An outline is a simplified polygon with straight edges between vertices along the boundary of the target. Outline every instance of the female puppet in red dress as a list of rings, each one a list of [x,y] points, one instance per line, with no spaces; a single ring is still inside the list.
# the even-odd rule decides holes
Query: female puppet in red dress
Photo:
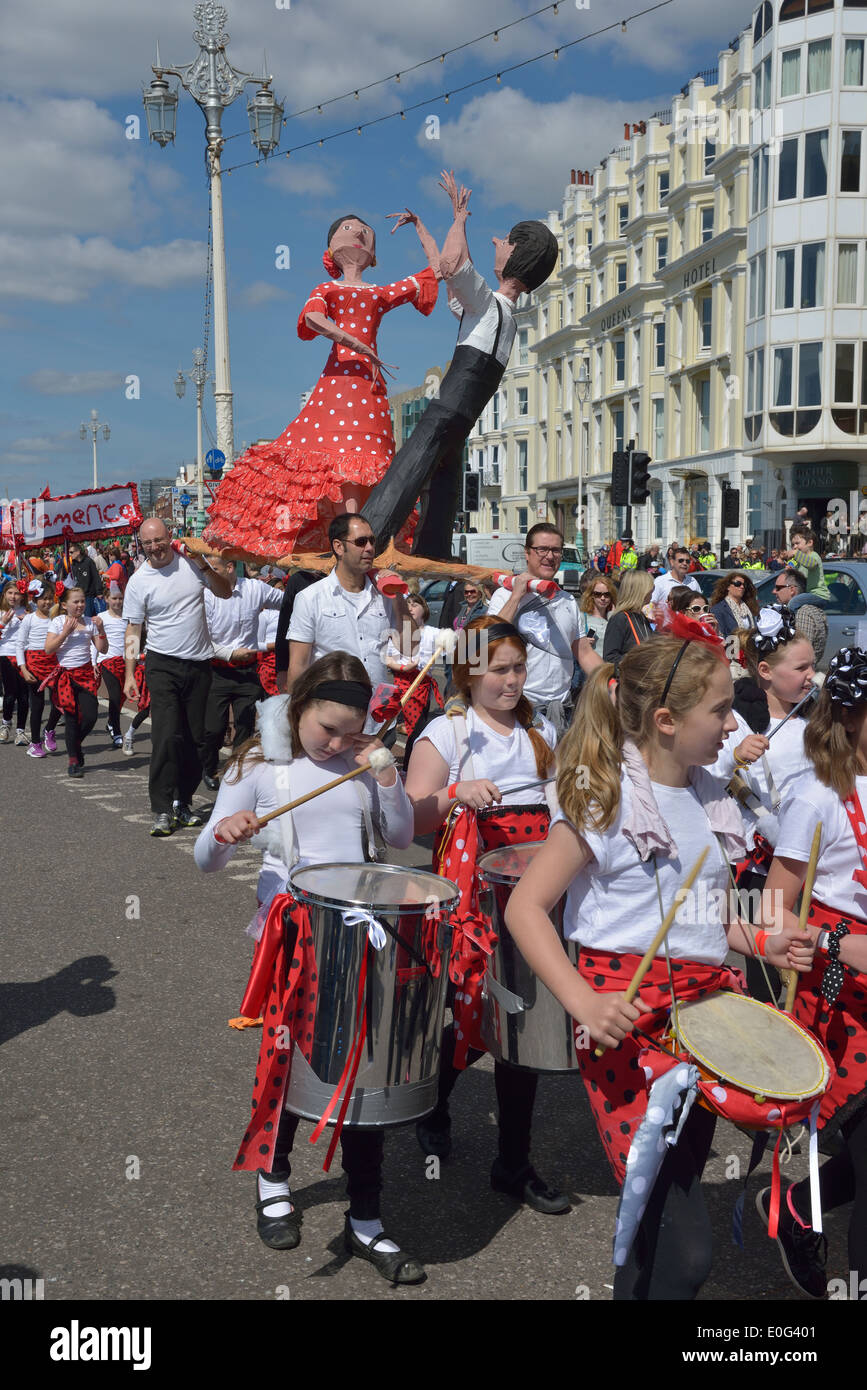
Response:
[[[436,303],[438,283],[430,268],[383,287],[364,283],[362,271],[376,265],[374,231],[355,215],[346,215],[332,224],[323,263],[333,279],[316,287],[300,313],[297,332],[304,341],[323,335],[334,343],[320,380],[301,412],[275,441],[249,448],[221,484],[204,538],[220,548],[234,547],[275,558],[293,551],[328,551],[328,522],[341,511],[359,511],[373,486],[383,477],[395,450],[382,363],[378,355],[376,333],[383,314],[407,302],[428,316]]]

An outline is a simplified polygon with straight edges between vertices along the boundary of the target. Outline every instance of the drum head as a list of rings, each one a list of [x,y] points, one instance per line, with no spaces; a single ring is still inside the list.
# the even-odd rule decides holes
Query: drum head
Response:
[[[426,908],[429,904],[448,912],[460,896],[454,882],[429,872],[400,866],[365,863],[332,863],[301,868],[290,875],[290,885],[304,901],[328,906],[349,905],[393,910]]]
[[[715,1075],[748,1092],[779,1100],[805,1100],[824,1091],[829,1080],[829,1069],[824,1054],[813,1036],[775,1008],[747,996],[721,991],[695,1002],[677,1006],[675,1031],[680,1042],[697,1062]]]
[[[478,859],[478,871],[490,883],[514,883],[520,878],[544,842],[531,842],[514,846],[510,845],[485,853]]]

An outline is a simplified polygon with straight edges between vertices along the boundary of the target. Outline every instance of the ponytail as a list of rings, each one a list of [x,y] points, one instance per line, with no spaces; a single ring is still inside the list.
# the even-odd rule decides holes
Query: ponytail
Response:
[[[537,773],[540,779],[547,777],[550,770],[555,763],[555,755],[534,723],[534,717],[532,707],[526,697],[522,695],[514,711],[518,722],[527,732],[534,752]]]
[[[563,813],[579,832],[586,827],[603,832],[612,825],[619,811],[621,791],[621,766],[624,734],[618,710],[612,699],[609,684],[615,673],[615,667],[608,662],[593,671],[583,688],[570,726],[560,745],[557,795]],[[592,787],[588,772],[592,768]]]

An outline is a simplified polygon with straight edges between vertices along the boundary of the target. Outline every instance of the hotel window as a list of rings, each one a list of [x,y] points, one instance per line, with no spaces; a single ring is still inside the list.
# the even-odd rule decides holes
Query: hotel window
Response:
[[[764,315],[766,310],[766,252],[761,252],[749,261],[749,318],[753,319]]]
[[[585,314],[590,314],[592,307],[592,287],[590,282],[588,281],[585,287]]]
[[[616,274],[616,293],[619,294],[625,292],[627,285],[627,269],[626,260],[616,262],[615,270]]]
[[[701,296],[699,300],[700,346],[700,351],[710,351],[712,347],[712,294],[708,293]]]
[[[661,460],[664,455],[664,398],[654,398],[652,402],[653,414],[653,455],[656,460]]]
[[[862,135],[861,131],[843,130],[842,135],[840,174],[840,192],[860,192],[860,172]]]
[[[498,500],[492,500],[490,505],[491,509],[491,527],[492,531],[497,531],[500,527],[500,504]]]
[[[778,433],[789,437],[806,433],[815,428],[821,417],[822,342],[800,343],[797,347],[780,347],[774,349],[773,367],[771,423]]]
[[[528,440],[522,439],[517,441],[517,463],[518,483],[517,492],[522,493],[528,491]]]
[[[807,44],[807,94],[830,90],[831,80],[831,37]]]
[[[795,252],[794,248],[776,251],[775,297],[775,311],[794,309]]]
[[[712,239],[714,235],[714,207],[710,206],[701,209],[701,239],[702,243],[706,242]]]
[[[757,44],[766,33],[770,31],[773,25],[773,7],[770,0],[764,0],[764,2],[759,8],[757,12],[754,27],[753,42]]]
[[[752,155],[751,204],[751,214],[754,215],[766,210],[768,199],[769,154],[767,146]]]
[[[529,331],[526,329],[520,329],[517,334],[518,342],[518,366],[526,366],[529,364]]]
[[[528,529],[528,519],[529,511],[526,506],[520,506],[516,508],[517,525],[517,529],[520,534],[525,534]]]
[[[495,392],[492,399],[492,430],[498,430],[500,426],[500,399],[499,392]]]
[[[824,306],[825,254],[825,241],[802,244],[801,253],[801,271],[800,308],[815,308]]]
[[[622,451],[624,447],[624,411],[622,407],[612,409],[611,413],[613,440],[613,446],[615,451]]]
[[[797,195],[798,171],[798,151],[799,141],[797,136],[783,141],[780,146],[777,201],[793,200]]]
[[[586,232],[586,248],[588,255],[592,251],[593,245],[593,238],[592,227],[589,227]]]
[[[516,400],[517,408],[516,412],[519,417],[528,415],[528,388],[524,387],[520,387],[516,389]]]
[[[760,109],[765,109],[771,105],[771,59],[769,55],[754,71],[754,81],[755,105]]]
[[[801,86],[801,48],[797,47],[783,52],[781,65],[780,94],[781,99],[800,95]]]
[[[623,384],[625,380],[625,335],[621,334],[612,340],[612,344],[614,356],[614,382],[617,384]]]
[[[624,231],[629,219],[629,211],[627,203],[618,204],[618,235],[622,237],[624,235]]]
[[[748,483],[746,489],[745,522],[747,533],[751,536],[757,536],[762,529],[762,483]]]
[[[858,283],[857,279],[858,257],[858,242],[841,242],[838,246],[837,279],[837,302],[841,304],[858,304]]]
[[[657,236],[655,244],[656,252],[656,264],[655,268],[657,272],[666,266],[668,255],[668,239],[667,235]]]
[[[668,169],[659,173],[658,178],[658,200],[660,204],[668,196],[670,183],[669,184],[670,177]]]
[[[831,416],[838,428],[849,434],[867,433],[867,350],[862,343],[838,343],[835,347],[834,407]],[[861,358],[861,369],[859,377],[858,366],[859,351]],[[860,395],[860,413],[858,408]]]
[[[716,157],[716,143],[706,138],[704,145],[703,172],[705,176],[710,176],[711,172],[711,166]]]
[[[652,509],[653,525],[652,535],[657,538],[661,538],[663,534],[663,490],[661,486],[651,488],[650,495]],[[657,458],[662,457],[658,453]]]
[[[747,385],[746,414],[750,416],[760,414],[764,407],[764,349],[762,348],[747,354]]]
[[[806,14],[814,14],[834,8],[834,0],[783,0],[779,15],[779,22],[801,18]],[[844,6],[853,3],[857,6],[863,4],[865,0],[843,0]]]
[[[665,331],[665,323],[664,319],[654,324],[655,368],[665,369],[666,338]]]
[[[709,495],[706,488],[698,488],[693,493],[693,520],[695,533],[699,536],[708,537],[708,519]]]
[[[827,196],[828,141],[828,129],[806,133],[805,138],[804,185],[803,195],[804,199]]]
[[[843,87],[860,87],[864,85],[864,40],[847,38],[845,42],[843,74]]]

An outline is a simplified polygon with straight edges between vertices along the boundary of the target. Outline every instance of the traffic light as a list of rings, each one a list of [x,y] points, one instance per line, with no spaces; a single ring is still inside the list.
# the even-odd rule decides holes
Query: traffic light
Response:
[[[624,507],[629,505],[629,454],[624,451],[615,451],[613,455],[612,468],[611,499],[612,507]]]
[[[740,490],[732,487],[725,487],[723,493],[722,504],[724,528],[737,528],[740,524]]]
[[[478,472],[465,472],[464,477],[464,489],[463,510],[467,512],[479,512],[481,503],[480,494],[480,476]]]
[[[631,472],[630,505],[643,504],[648,500],[650,479],[649,466],[652,460],[649,454],[633,450],[631,456]]]

